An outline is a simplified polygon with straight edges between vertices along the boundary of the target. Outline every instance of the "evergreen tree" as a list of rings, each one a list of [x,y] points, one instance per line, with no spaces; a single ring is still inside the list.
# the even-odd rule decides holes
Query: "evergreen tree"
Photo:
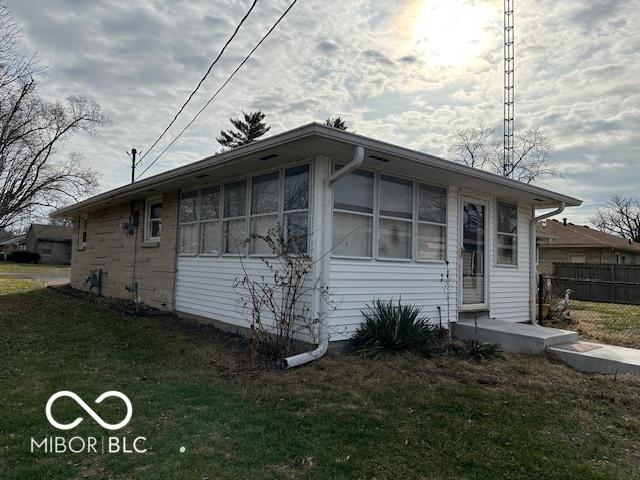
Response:
[[[345,121],[339,116],[335,117],[330,117],[325,120],[325,125],[341,130],[347,131],[348,127]]]
[[[230,121],[236,129],[222,130],[216,140],[221,145],[226,148],[236,148],[240,146],[252,143],[267,133],[271,127],[264,122],[265,114],[260,110],[247,113],[242,112],[243,119],[230,118]]]

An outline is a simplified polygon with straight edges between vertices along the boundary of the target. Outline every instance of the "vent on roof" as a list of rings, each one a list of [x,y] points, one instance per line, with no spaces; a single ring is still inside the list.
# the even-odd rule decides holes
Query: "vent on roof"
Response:
[[[375,155],[369,155],[369,159],[370,158],[387,163],[391,160]]]
[[[203,178],[208,177],[208,174],[204,173],[206,174],[201,174],[197,176],[195,177],[199,179]]]
[[[279,154],[273,153],[275,154],[270,154],[259,158],[261,159],[259,160],[266,161],[270,160],[279,156]]]

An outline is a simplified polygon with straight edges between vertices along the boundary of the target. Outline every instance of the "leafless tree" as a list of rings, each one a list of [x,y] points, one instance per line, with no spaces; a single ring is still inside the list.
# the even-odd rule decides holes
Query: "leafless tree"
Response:
[[[479,126],[469,128],[458,131],[455,135],[449,150],[451,159],[471,167],[489,171],[493,173],[526,183],[533,183],[543,178],[558,174],[558,170],[549,161],[550,151],[549,142],[538,127],[525,130],[522,134],[516,134],[514,141],[514,160],[512,164],[505,165],[502,142],[496,140],[494,130],[481,123]]]
[[[310,307],[311,297],[315,291],[319,292],[320,301],[327,303],[329,312],[335,309],[327,288],[308,278],[314,264],[321,259],[312,260],[308,254],[301,252],[300,244],[307,241],[306,235],[288,239],[283,237],[280,225],[276,225],[263,234],[252,234],[248,242],[264,242],[269,252],[269,256],[261,257],[259,271],[248,271],[245,262],[239,257],[243,270],[243,276],[236,278],[235,287],[242,289],[243,307],[250,311],[251,319],[250,355],[253,362],[258,349],[274,360],[281,360],[292,352],[294,340],[297,334],[305,333],[315,340],[316,330],[320,323],[326,321],[325,317],[312,317]]]
[[[16,46],[20,26],[4,5],[0,5],[0,107],[0,228],[13,225],[35,209],[46,207],[56,207],[74,201],[91,193],[97,184],[95,171],[80,166],[77,156],[71,155],[64,159],[60,154],[61,146],[70,136],[80,132],[94,133],[97,127],[107,122],[98,105],[82,97],[71,96],[64,102],[47,103],[38,95],[35,77],[41,70],[32,57],[26,57],[20,54]]]
[[[619,236],[636,242],[640,242],[640,198],[631,197],[620,194],[612,194],[605,208],[599,209],[591,221],[596,228],[601,231]]]
[[[495,131],[484,124],[477,125],[479,126],[462,129],[455,133],[454,139],[449,149],[450,158],[455,161],[474,168],[484,169],[489,162],[494,151],[492,147],[492,139]]]

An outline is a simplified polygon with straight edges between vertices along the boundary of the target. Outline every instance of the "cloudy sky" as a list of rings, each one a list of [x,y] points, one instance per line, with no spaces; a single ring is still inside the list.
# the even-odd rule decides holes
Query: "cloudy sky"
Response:
[[[157,173],[218,151],[214,136],[241,110],[263,109],[275,133],[340,114],[359,133],[445,157],[454,131],[483,121],[502,132],[502,0],[300,0],[279,27],[199,119],[147,174]],[[48,67],[40,82],[41,93],[51,100],[82,94],[98,102],[113,123],[93,137],[77,137],[67,143],[64,150],[82,153],[85,162],[100,171],[102,191],[127,183],[130,175],[127,150],[133,147],[144,151],[161,132],[193,88],[249,6],[250,0],[8,0],[8,5],[24,25],[22,44],[25,51],[37,51],[40,61]],[[640,171],[640,0],[600,0],[576,1],[538,0],[516,4],[516,128],[541,125],[552,146],[552,159],[564,174],[542,184],[586,200],[584,206],[566,213],[572,221],[584,223],[612,192],[639,194]],[[171,133],[178,133],[287,6],[290,0],[259,0],[256,9]],[[144,165],[171,140],[171,134],[145,160]]]

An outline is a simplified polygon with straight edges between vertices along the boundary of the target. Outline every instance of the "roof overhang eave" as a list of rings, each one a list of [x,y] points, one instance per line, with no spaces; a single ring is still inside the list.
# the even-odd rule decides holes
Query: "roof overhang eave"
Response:
[[[149,189],[195,174],[215,166],[221,166],[241,159],[246,156],[284,145],[290,142],[312,136],[362,147],[402,158],[434,168],[441,169],[478,180],[483,183],[488,183],[529,193],[540,203],[535,205],[536,208],[551,208],[563,202],[568,206],[578,206],[582,204],[581,200],[543,188],[523,183],[417,151],[315,123],[311,123],[266,139],[206,158],[103,193],[68,207],[63,208],[53,213],[52,217],[68,217],[79,211],[114,202],[121,198],[139,194],[143,197]]]

